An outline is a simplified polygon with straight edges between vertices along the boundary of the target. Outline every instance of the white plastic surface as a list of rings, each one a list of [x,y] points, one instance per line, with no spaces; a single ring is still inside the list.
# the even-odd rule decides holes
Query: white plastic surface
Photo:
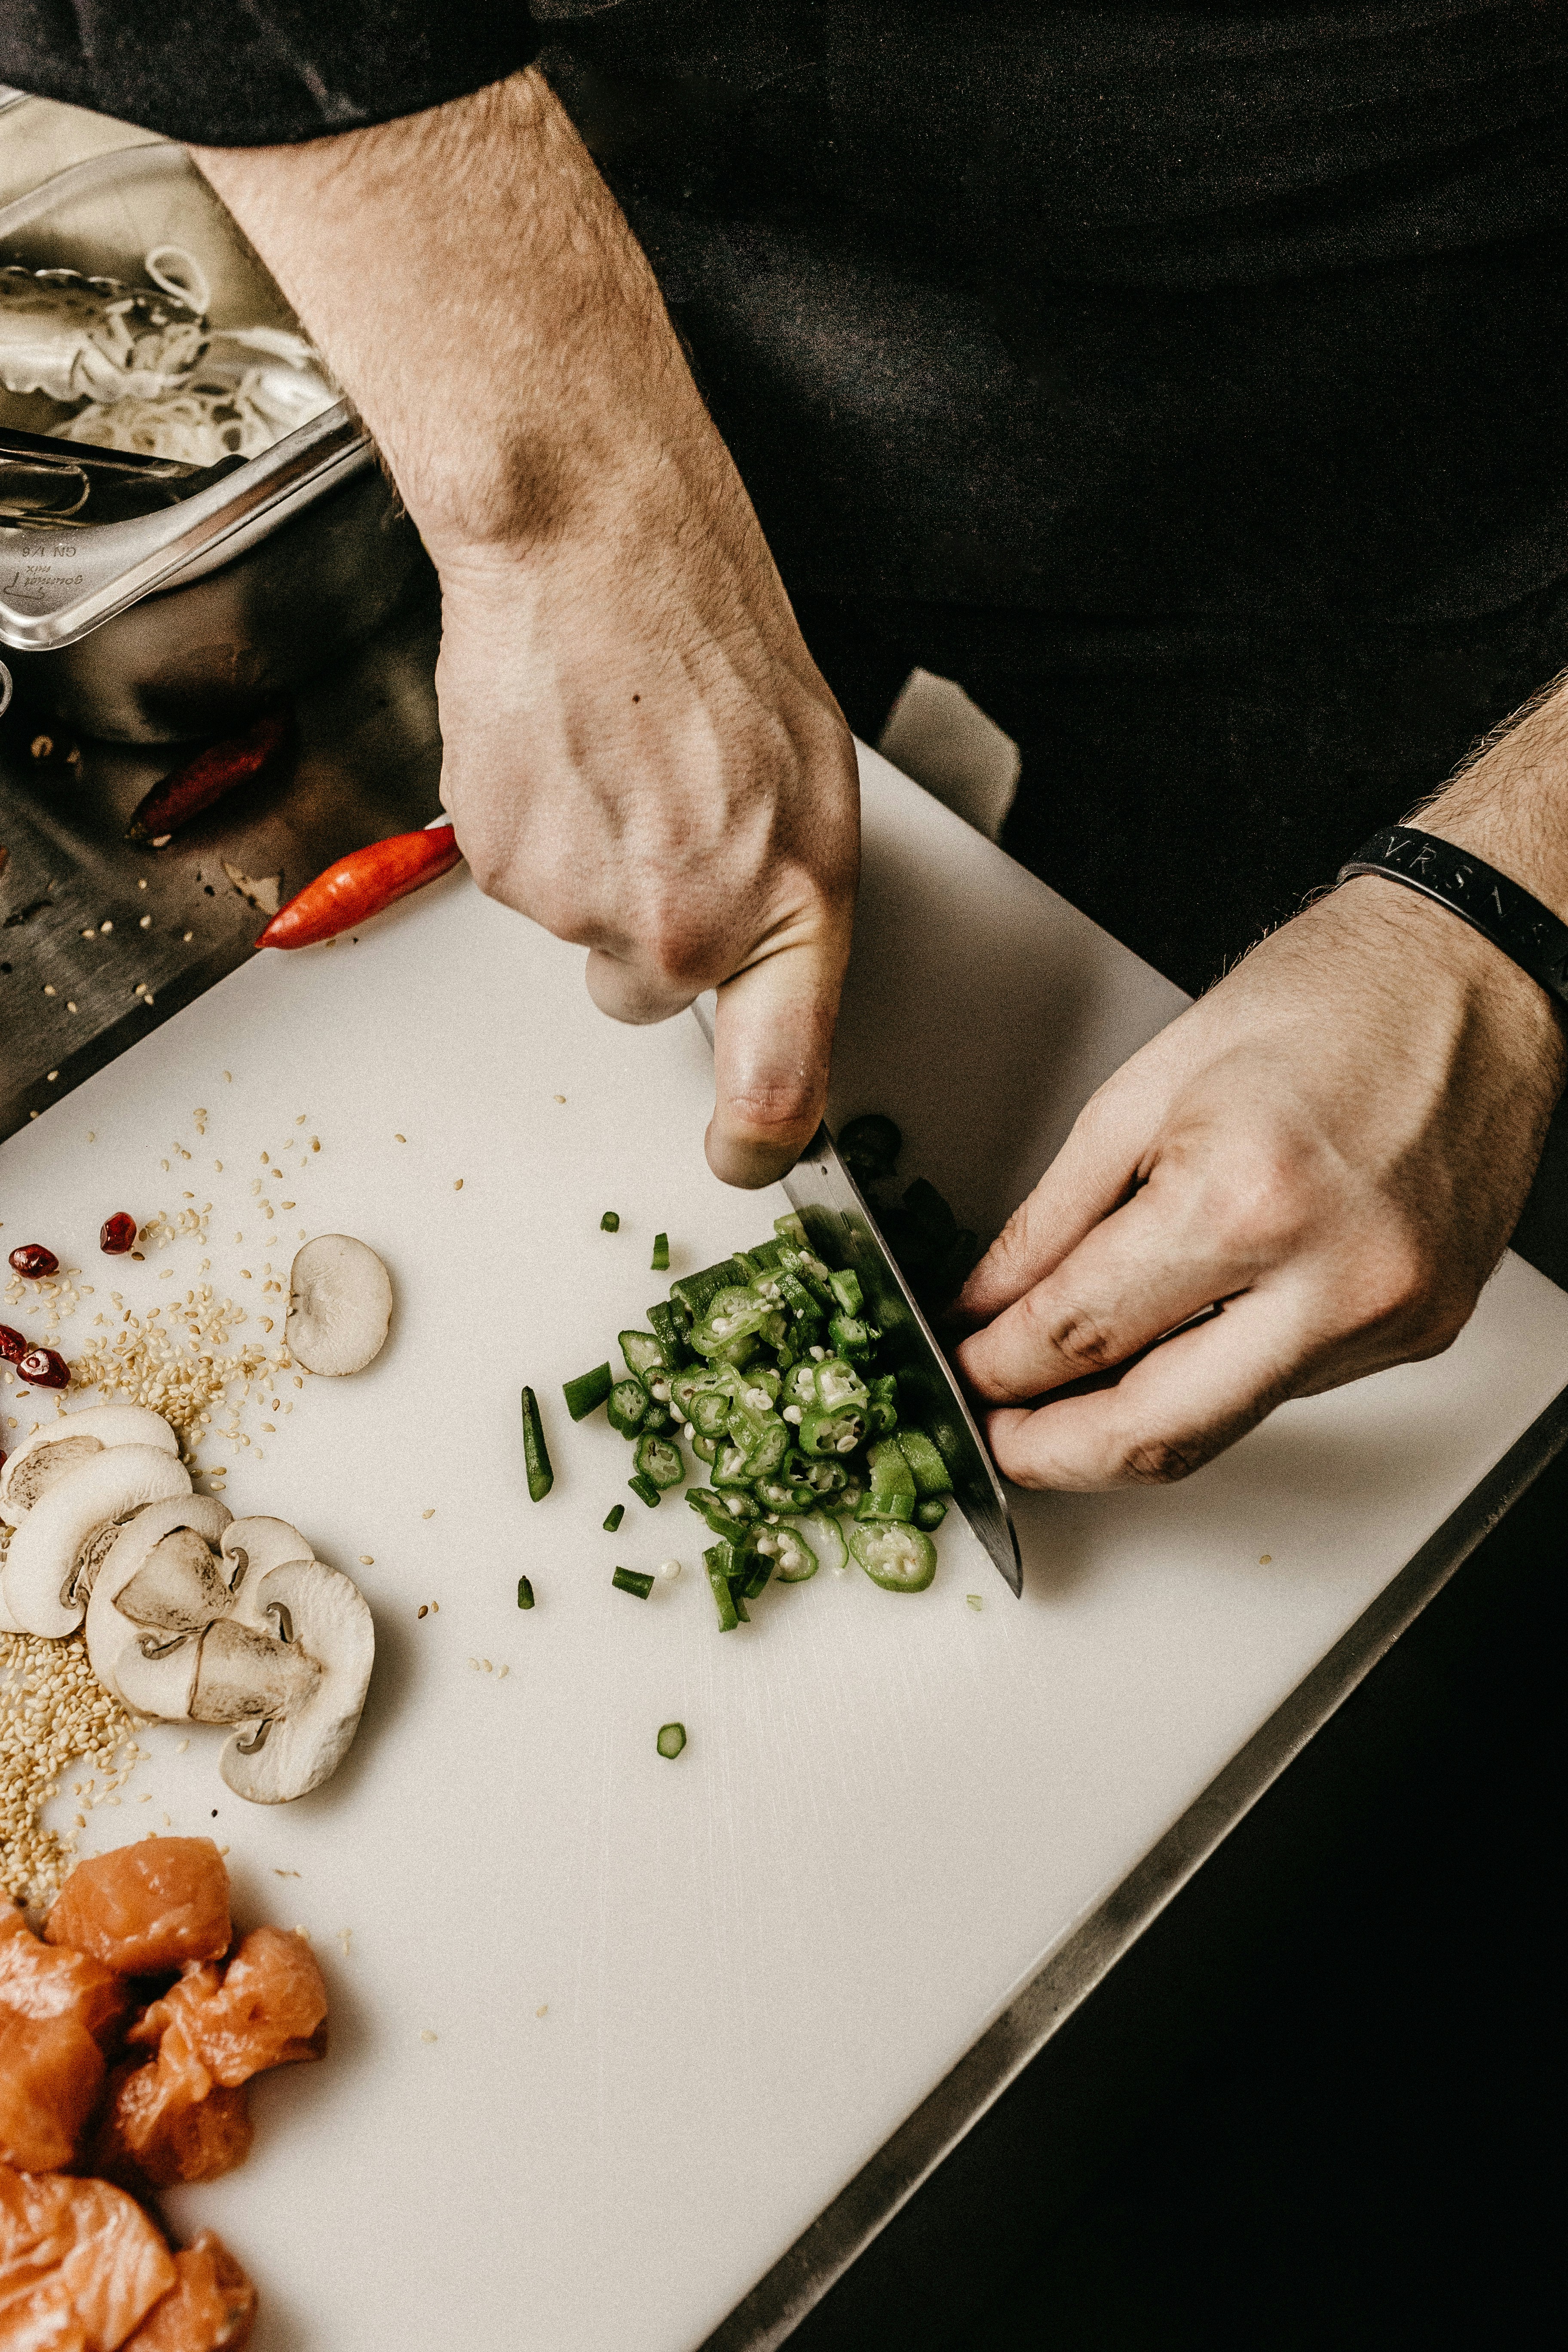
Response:
[[[783,1197],[724,1192],[701,1161],[710,1068],[694,1022],[621,1030],[589,1007],[578,954],[483,901],[460,874],[332,949],[259,958],[0,1150],[0,1247],[38,1238],[141,1306],[183,1292],[204,1252],[184,1242],[137,1266],[96,1255],[102,1217],[213,1198],[212,1278],[235,1296],[288,1263],[298,1229],[358,1233],[387,1259],[398,1298],[386,1353],[356,1379],[313,1381],[249,1448],[231,1449],[230,1507],[285,1515],[363,1585],[378,1621],[377,1669],[359,1743],[333,1784],[290,1808],[247,1810],[217,1780],[217,1736],[160,1727],[121,1808],[90,1816],[87,1851],[168,1822],[228,1842],[242,1917],[308,1927],[332,1990],[331,2057],[257,2086],[257,2151],[237,2176],[171,2200],[182,2225],[219,2228],[264,2289],[258,2352],[386,2352],[458,2342],[508,2352],[674,2352],[698,2342],[908,2112],[1081,1915],[1109,1892],[1568,1380],[1568,1297],[1510,1257],[1449,1355],[1284,1411],[1220,1463],[1173,1492],[1020,1501],[1027,1582],[1021,1604],[951,1518],[935,1586],[918,1600],[827,1577],[763,1597],[750,1628],[721,1638],[700,1565],[702,1529],[676,1497],[652,1514],[626,1492],[627,1452],[603,1423],[569,1423],[559,1383],[602,1359],[666,1284],[647,1270],[654,1230],[668,1229],[677,1274],[766,1232]],[[837,1086],[837,1112],[888,1108],[907,1126],[910,1156],[973,1223],[997,1222],[1039,1169],[1087,1090],[1183,1000],[976,834],[867,755],[867,884]],[[542,1400],[557,1483],[542,1507],[526,1499],[517,1403],[526,1380]],[[289,1137],[320,1134],[312,1153],[266,1231],[249,1186]],[[647,1568],[674,1551],[688,1572],[645,1604],[609,1587],[614,1564]],[[655,1754],[658,1727],[679,1717],[690,1740],[676,1763]]]

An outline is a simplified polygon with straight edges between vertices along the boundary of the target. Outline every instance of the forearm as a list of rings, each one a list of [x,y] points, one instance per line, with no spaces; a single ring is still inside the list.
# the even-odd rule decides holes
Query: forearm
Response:
[[[647,261],[562,107],[532,69],[426,113],[297,147],[195,150],[196,161],[267,263],[371,429],[415,520],[438,560],[449,547],[521,550],[558,537],[697,447],[710,469],[723,448],[708,422]]]

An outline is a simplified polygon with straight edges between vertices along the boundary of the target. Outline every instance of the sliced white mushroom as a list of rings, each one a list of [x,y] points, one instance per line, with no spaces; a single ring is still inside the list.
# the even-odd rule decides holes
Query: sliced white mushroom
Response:
[[[256,1517],[233,1521],[225,1531],[221,1547],[228,1585],[237,1601],[243,1593],[248,1580],[252,1591],[274,1567],[298,1562],[308,1562],[314,1559],[310,1545],[296,1528],[276,1517]]]
[[[220,1762],[222,1776],[234,1793],[257,1803],[286,1802],[321,1785],[339,1765],[358,1727],[374,1660],[374,1637],[370,1611],[352,1580],[316,1560],[277,1566],[257,1582],[247,1577],[231,1618],[212,1628],[205,1639],[194,1712],[199,1717],[203,1700],[217,1705],[217,1676],[223,1676],[223,1703],[244,1708],[255,1726],[230,1741]],[[246,1629],[272,1645],[251,1653],[252,1686],[241,1690],[237,1678],[246,1669],[233,1637]],[[211,1682],[206,1660],[209,1646],[215,1649]]]
[[[229,1611],[234,1600],[218,1545],[230,1522],[230,1512],[216,1497],[190,1495],[148,1505],[120,1530],[100,1568],[89,1602],[86,1620],[89,1657],[99,1680],[134,1712],[171,1719],[189,1715],[202,1636],[212,1616]]]
[[[16,1527],[49,1488],[97,1452],[126,1444],[150,1445],[177,1455],[180,1442],[168,1422],[147,1407],[111,1403],[89,1408],[66,1415],[31,1433],[14,1449],[0,1470],[0,1518]]]
[[[364,1243],[344,1234],[325,1234],[309,1241],[296,1255],[290,1271],[290,1304],[285,1329],[286,1344],[296,1361],[312,1372],[338,1376],[358,1371],[375,1359],[385,1340],[393,1303],[391,1280],[384,1263]]]
[[[4,1569],[4,1594],[10,1615],[23,1631],[62,1639],[81,1623],[94,1570],[103,1553],[106,1533],[149,1503],[191,1494],[190,1476],[177,1458],[154,1445],[127,1444],[106,1449],[78,1464],[35,1504],[12,1536]]]

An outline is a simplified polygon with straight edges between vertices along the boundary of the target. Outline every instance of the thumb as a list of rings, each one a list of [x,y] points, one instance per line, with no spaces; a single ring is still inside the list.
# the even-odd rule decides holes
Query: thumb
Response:
[[[847,925],[826,934],[781,947],[730,979],[718,990],[714,1043],[716,1100],[705,1143],[710,1166],[723,1181],[752,1190],[775,1181],[794,1164],[823,1116],[833,1038],[847,953]]]

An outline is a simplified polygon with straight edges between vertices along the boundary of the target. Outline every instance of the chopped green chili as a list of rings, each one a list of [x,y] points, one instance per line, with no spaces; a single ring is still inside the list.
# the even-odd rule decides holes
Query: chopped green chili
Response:
[[[614,1588],[645,1600],[651,1594],[655,1580],[652,1575],[637,1572],[617,1566],[615,1570],[611,1580]]]
[[[526,1475],[530,1496],[535,1502],[541,1501],[552,1491],[553,1475],[534,1391],[526,1385],[521,1391],[521,1412]]]
[[[651,1262],[651,1271],[667,1271],[670,1263],[668,1240],[667,1233],[659,1232],[655,1235]]]
[[[612,1533],[617,1531],[625,1517],[625,1506],[618,1503],[613,1507],[603,1523],[604,1530]]]
[[[656,1741],[657,1751],[661,1758],[672,1760],[679,1756],[687,1743],[687,1735],[684,1726],[678,1721],[660,1726]]]
[[[641,1437],[637,1445],[634,1461],[637,1474],[647,1478],[658,1489],[665,1490],[680,1484],[686,1475],[685,1465],[678,1446],[656,1435],[647,1434]]]
[[[614,1378],[609,1362],[605,1361],[593,1370],[564,1383],[563,1391],[570,1416],[574,1422],[583,1420],[608,1398],[614,1386]]]
[[[703,1555],[717,1608],[721,1632],[733,1630],[740,1621],[731,1588],[729,1570],[732,1549],[728,1544],[721,1543],[708,1549]]]
[[[627,1481],[629,1488],[649,1507],[657,1507],[661,1498],[661,1491],[645,1473],[639,1472]]]
[[[620,1220],[617,1213],[612,1210],[606,1210],[600,1219],[600,1231],[614,1234],[619,1230]]]
[[[519,1579],[517,1592],[517,1605],[520,1609],[530,1610],[535,1606],[535,1599],[531,1582],[526,1575]]]

